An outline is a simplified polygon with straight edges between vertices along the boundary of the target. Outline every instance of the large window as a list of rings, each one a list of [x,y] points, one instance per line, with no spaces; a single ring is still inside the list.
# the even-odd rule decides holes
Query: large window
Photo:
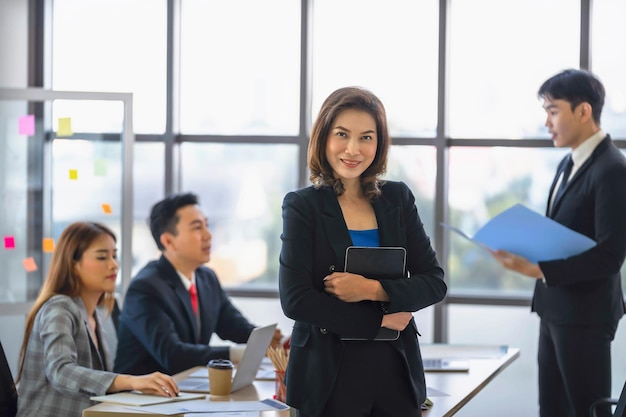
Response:
[[[198,194],[202,208],[209,220],[209,227],[212,234],[212,245],[210,265],[216,270],[223,284],[229,286],[245,284],[275,288],[278,278],[278,261],[282,223],[281,210],[283,195],[297,187],[297,147],[293,145],[277,145],[201,143],[183,143],[181,155],[182,177],[182,189]]]
[[[460,138],[495,138],[512,139],[545,137],[543,126],[543,111],[537,101],[536,93],[543,80],[563,69],[578,66],[580,22],[580,5],[571,0],[529,0],[521,1],[481,0],[452,0],[450,10],[450,85],[449,118],[450,136]]]
[[[163,133],[165,129],[166,113],[167,0],[54,0],[52,14],[52,54],[51,67],[52,83],[51,88],[62,91],[132,92],[134,105],[134,131],[141,133]],[[101,111],[95,123],[107,122],[111,112]]]
[[[626,70],[626,42],[622,41],[626,38],[626,28],[622,23],[626,17],[626,3],[620,0],[593,1],[592,25],[593,31],[591,51],[592,55],[591,63],[594,70],[598,73],[606,88],[607,94],[602,123],[606,131],[616,138],[624,138],[626,134],[626,79],[623,75]]]
[[[370,89],[380,98],[386,107],[390,128],[394,136],[434,136],[437,119],[437,68],[438,5],[436,0],[417,1],[409,0],[391,0],[387,1],[367,0],[314,0],[313,4],[312,75],[312,118],[314,119],[323,101],[331,92],[340,87],[356,85]]]
[[[267,0],[261,1],[239,0],[217,1],[195,0],[181,0],[181,103],[180,122],[181,132],[187,134],[218,134],[222,135],[241,134],[249,135],[268,134],[294,135],[298,134],[300,54],[300,5],[298,1],[288,0]]]
[[[565,0],[504,2],[500,0],[299,0],[46,0],[52,26],[38,29],[51,49],[42,51],[45,74],[53,89],[131,92],[133,96],[135,143],[134,151],[133,273],[158,254],[146,223],[151,205],[168,193],[191,190],[199,195],[213,234],[214,251],[211,263],[226,286],[248,295],[276,294],[282,199],[288,191],[309,185],[306,155],[310,125],[327,95],[341,86],[361,85],[375,92],[386,106],[393,142],[385,179],[405,181],[415,195],[419,212],[446,271],[450,296],[448,302],[521,304],[529,302],[533,282],[502,269],[488,254],[466,241],[443,231],[441,220],[472,234],[490,218],[517,202],[543,214],[556,165],[566,150],[554,149],[545,127],[545,114],[535,93],[546,78],[565,68],[590,67],[604,82],[608,93],[602,124],[620,147],[626,143],[626,35],[622,24],[626,11],[623,0],[580,2]],[[75,114],[76,130],[93,132],[97,135],[55,144],[56,165],[64,163],[64,155],[115,159],[109,146],[121,124],[112,103],[89,109],[69,103],[56,103],[54,115]],[[24,144],[16,142],[5,148],[19,154]],[[59,183],[57,193],[69,193],[68,184]],[[111,185],[102,183],[96,188],[106,194]],[[79,190],[86,199],[92,188]],[[110,174],[118,172],[111,161]]]

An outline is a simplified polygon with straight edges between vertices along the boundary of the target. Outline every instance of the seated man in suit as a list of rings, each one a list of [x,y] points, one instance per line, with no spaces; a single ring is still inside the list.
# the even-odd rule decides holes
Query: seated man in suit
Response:
[[[152,207],[150,218],[151,233],[162,254],[159,260],[149,262],[130,283],[119,320],[117,353],[114,368],[118,372],[137,374],[159,371],[169,374],[174,374],[198,365],[206,365],[210,359],[220,358],[238,361],[243,353],[242,346],[209,346],[209,340],[214,332],[221,338],[238,343],[245,343],[254,327],[231,302],[221,286],[214,271],[203,265],[210,260],[211,236],[206,217],[199,207],[197,195],[190,193],[169,196]],[[278,329],[271,344],[277,346],[282,336]]]

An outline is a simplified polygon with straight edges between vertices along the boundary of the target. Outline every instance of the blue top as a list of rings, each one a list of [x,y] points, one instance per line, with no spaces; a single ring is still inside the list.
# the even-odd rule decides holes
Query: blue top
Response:
[[[378,229],[370,229],[368,230],[349,230],[350,235],[354,246],[376,247],[380,246]]]

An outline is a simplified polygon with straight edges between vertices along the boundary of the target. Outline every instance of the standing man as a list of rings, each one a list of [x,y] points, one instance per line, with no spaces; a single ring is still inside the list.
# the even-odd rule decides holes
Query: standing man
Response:
[[[540,417],[589,417],[591,403],[600,398],[611,396],[611,345],[620,319],[625,312],[621,284],[620,269],[626,255],[626,160],[607,134],[600,127],[600,119],[605,97],[604,87],[596,77],[587,71],[568,69],[546,80],[537,93],[547,114],[546,124],[556,147],[571,147],[571,152],[560,163],[550,190],[546,215],[556,221],[595,240],[597,245],[591,249],[569,258],[544,261],[534,264],[523,258],[504,251],[495,251],[494,256],[504,267],[536,279],[532,308],[540,317],[540,331],[538,349]],[[601,416],[611,416],[608,408],[601,411]]]
[[[245,343],[254,327],[231,302],[221,286],[213,270],[203,265],[210,260],[211,236],[206,217],[200,209],[197,196],[191,192],[169,196],[152,207],[150,218],[151,233],[162,254],[159,260],[149,262],[130,283],[119,320],[118,331],[118,346],[114,369],[132,374],[143,374],[145,370],[160,371],[171,375],[198,365],[206,365],[209,360],[217,358],[230,359],[237,362],[244,352],[241,346],[209,346],[209,340],[214,332],[221,338],[238,343]],[[271,344],[278,344],[282,336],[278,329]]]

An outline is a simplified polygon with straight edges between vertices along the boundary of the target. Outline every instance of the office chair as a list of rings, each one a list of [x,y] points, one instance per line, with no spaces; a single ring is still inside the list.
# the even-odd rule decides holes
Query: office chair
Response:
[[[596,401],[592,404],[590,409],[591,417],[597,417],[597,408],[603,406],[616,406],[616,407],[612,415],[615,417],[626,417],[626,383],[625,383],[621,393],[619,399],[607,398],[602,398]]]
[[[1,342],[0,343],[0,416],[5,417],[14,417],[17,412],[17,392],[12,374],[4,351]]]

